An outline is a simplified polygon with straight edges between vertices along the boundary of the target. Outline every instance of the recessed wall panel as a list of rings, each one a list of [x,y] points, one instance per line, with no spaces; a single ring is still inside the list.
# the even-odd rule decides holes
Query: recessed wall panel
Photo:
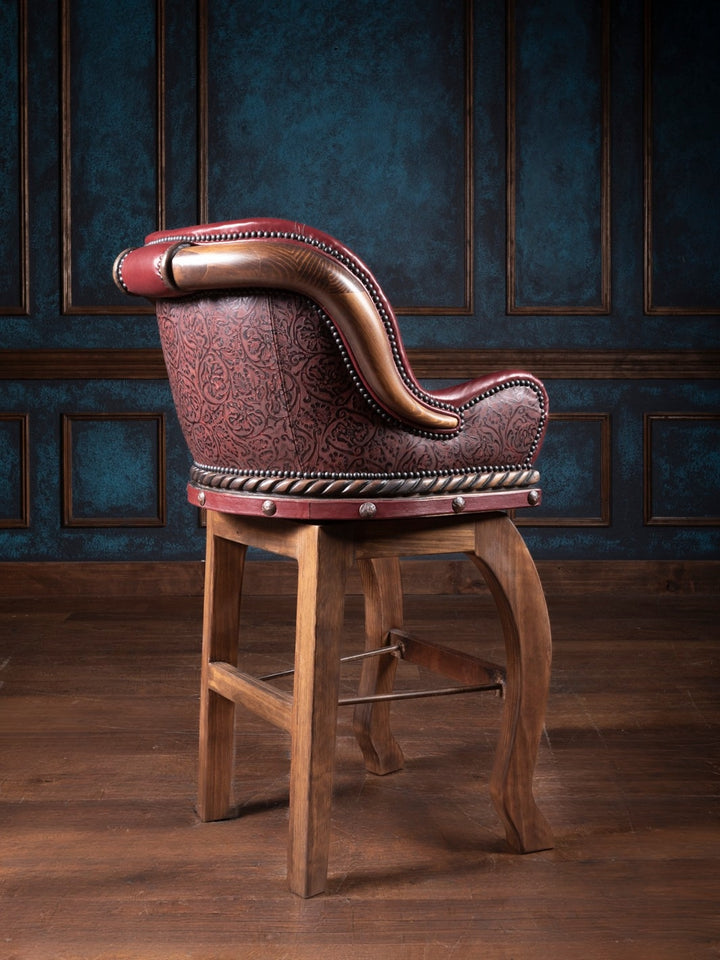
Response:
[[[720,3],[681,4],[667,0],[646,0],[645,163],[645,268],[645,306],[649,314],[720,314],[720,217],[718,213],[718,179],[720,172],[720,84]]]
[[[63,416],[63,469],[64,507],[63,521],[65,526],[115,527],[120,526],[162,526],[165,522],[165,423],[163,414],[120,413],[98,414],[68,414]]]
[[[28,198],[27,167],[27,109],[26,60],[27,48],[26,25],[26,3],[22,2],[0,4],[0,44],[3,54],[0,58],[0,132],[0,172],[0,225],[0,314],[25,314],[28,309],[28,278],[27,202]]]
[[[471,308],[471,28],[471,2],[377,3],[372,0],[319,0],[288,15],[285,5],[266,0],[249,3],[215,0],[202,5],[205,31],[205,110],[201,125],[205,139],[203,206],[210,221],[252,216],[275,216],[310,224],[331,233],[366,260],[400,313],[469,313]]]
[[[3,454],[0,458],[0,489],[3,493],[0,503],[0,528],[27,528],[29,524],[29,420],[28,414],[0,413],[0,450]]]
[[[508,0],[508,240],[507,297],[509,313],[606,313],[610,309],[609,246],[609,123],[608,4],[583,0],[570,4],[561,0]]]
[[[647,414],[644,419],[645,433],[645,522],[649,525],[699,526],[720,524],[720,413],[693,413],[663,413]]]
[[[542,504],[531,511],[518,511],[517,520],[519,525],[546,526],[608,526],[610,522],[610,415],[606,413],[551,413],[547,432],[537,464],[540,471],[543,496]]]
[[[159,0],[125,0],[121,7],[92,0],[63,0],[63,145],[63,308],[66,313],[142,313],[150,309],[141,301],[128,298],[115,288],[110,272],[118,253],[157,226],[160,204],[158,198],[158,56],[157,25]]]
[[[165,208],[159,211],[158,221],[160,225],[172,229],[200,222],[201,217],[198,205],[198,63],[197,0],[173,0],[172,4],[164,0],[157,5],[160,18],[158,39],[160,62],[159,126],[162,134],[159,203]]]

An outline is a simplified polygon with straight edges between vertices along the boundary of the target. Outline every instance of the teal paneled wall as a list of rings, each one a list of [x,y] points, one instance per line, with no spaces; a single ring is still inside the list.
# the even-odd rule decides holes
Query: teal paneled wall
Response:
[[[208,5],[207,76],[207,219],[224,219],[237,208],[239,191],[247,215],[278,216],[322,226],[360,253],[368,263],[381,265],[383,284],[392,302],[410,309],[439,307],[454,313],[465,308],[465,217],[467,208],[465,162],[467,100],[466,81],[470,52],[467,34],[468,12],[463,1],[452,4],[430,3],[324,2],[313,5],[257,0],[253,5],[217,0]]]
[[[131,226],[140,231],[157,212],[158,161],[157,140],[157,67],[156,9],[146,0],[123,0],[121,17],[113,16],[109,5],[91,0],[73,0],[66,19],[65,87],[63,97],[65,146],[63,180],[66,187],[65,266],[67,270],[64,311],[83,315],[117,305],[128,309],[120,292],[109,286],[105,267],[127,243],[127,230]]]
[[[114,255],[157,227],[257,215],[290,217],[332,232],[366,259],[399,311],[402,332],[419,375],[431,386],[509,365],[530,368],[546,378],[554,416],[541,461],[545,501],[538,510],[518,518],[537,558],[694,559],[718,556],[720,236],[717,186],[720,163],[720,71],[716,54],[720,5],[707,0],[683,7],[672,0],[506,0],[398,0],[391,4],[330,0],[240,3],[222,0],[14,0],[1,9],[0,198],[0,476],[5,496],[0,512],[0,558],[22,560],[109,559],[186,559],[202,555],[203,530],[184,493],[188,463],[159,356],[155,323],[149,305],[120,295],[109,275]]]
[[[38,561],[66,559],[156,560],[200,557],[205,538],[197,510],[186,505],[185,495],[189,458],[173,411],[167,381],[70,381],[2,383],[3,404],[0,413],[0,439],[8,442],[5,487],[10,493],[0,518],[1,558]],[[17,420],[8,419],[7,409],[22,410],[27,420],[29,439],[29,461],[23,465],[22,438]],[[21,481],[25,474],[29,483],[29,520],[21,526]],[[15,520],[15,527],[2,529],[8,520]]]
[[[4,94],[0,99],[0,128],[3,132],[0,142],[0,168],[3,174],[0,180],[0,221],[5,227],[0,233],[0,262],[4,265],[0,274],[0,310],[13,313],[25,307],[25,296],[23,270],[24,240],[21,225],[23,218],[21,185],[24,179],[23,160],[21,149],[22,124],[19,106],[22,100],[21,81],[21,53],[17,39],[20,35],[19,10],[11,4],[3,4],[0,10],[0,34],[5,40],[3,47],[4,54],[0,63],[0,80]]]
[[[652,149],[652,252],[648,297],[651,310],[657,314],[676,310],[705,311],[717,315],[720,298],[720,272],[717,255],[720,244],[720,218],[718,214],[718,108],[720,104],[720,59],[717,55],[720,36],[720,5],[711,3],[685,4],[655,1],[650,32],[653,53],[650,65],[650,145]]]
[[[719,558],[717,529],[720,522],[716,481],[720,460],[720,386],[716,383],[645,380],[640,382],[594,381],[552,381],[551,386],[553,413],[547,441],[538,462],[543,478],[544,503],[536,511],[519,518],[526,540],[538,557],[546,558],[579,556],[594,559],[650,558],[659,560]]]
[[[511,256],[515,279],[509,292],[514,309],[538,313],[562,308],[562,312],[603,310],[607,303],[607,257],[602,245],[609,220],[602,204],[607,187],[606,148],[609,135],[605,113],[608,45],[606,39],[608,8],[599,3],[535,3],[530,0],[515,0],[514,32],[509,48],[514,109],[510,116],[514,181],[511,193],[515,249]]]

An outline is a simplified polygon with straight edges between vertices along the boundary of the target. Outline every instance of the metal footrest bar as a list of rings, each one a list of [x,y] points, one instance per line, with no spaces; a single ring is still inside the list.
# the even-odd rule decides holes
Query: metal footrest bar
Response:
[[[412,691],[406,691],[361,697],[340,698],[337,706],[343,706],[388,701],[417,699],[480,692],[496,692],[502,696],[504,689],[503,678],[487,683]],[[402,638],[397,643],[341,658],[341,663],[347,663],[388,654],[396,654],[402,659],[405,655],[407,643],[412,639],[400,631],[393,631],[390,633]],[[295,671],[293,668],[257,677],[257,682],[265,682],[293,675]]]
[[[387,694],[362,697],[341,698],[338,702],[339,706],[353,705],[383,701],[404,700],[444,696],[474,692],[493,691],[502,693],[504,684],[498,683],[491,684],[473,685],[459,687],[441,688],[426,690],[398,692]]]
[[[362,660],[371,657],[383,655],[389,653],[400,653],[401,657],[404,649],[404,645],[399,643],[356,654],[343,657],[340,662],[345,663]],[[295,670],[291,668],[286,670],[262,676],[257,678],[260,681],[267,681],[293,675]]]

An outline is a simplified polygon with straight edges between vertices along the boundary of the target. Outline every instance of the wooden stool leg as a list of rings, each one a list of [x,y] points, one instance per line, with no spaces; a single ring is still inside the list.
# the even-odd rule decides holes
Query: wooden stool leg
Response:
[[[298,534],[298,585],[294,692],[293,696],[290,798],[290,829],[288,855],[288,881],[291,891],[302,897],[311,897],[325,890],[329,848],[330,822],[340,664],[339,659],[340,636],[343,620],[345,583],[352,547],[341,539],[330,537],[320,526],[306,526]]]
[[[216,514],[208,510],[205,581],[200,721],[198,813],[203,821],[226,819],[235,815],[231,801],[234,760],[234,731],[235,703],[208,688],[208,663],[219,660],[237,665],[239,629],[239,613],[246,546],[224,539],[214,534]]]
[[[483,573],[496,602],[505,635],[507,682],[501,730],[490,785],[494,805],[505,826],[508,842],[513,849],[523,853],[551,848],[553,844],[551,829],[536,804],[531,788],[539,743],[544,723],[550,676],[551,652],[551,634],[544,595],[535,565],[523,540],[510,519],[504,515],[491,515],[476,523],[474,562]]]
[[[386,645],[389,630],[403,627],[403,600],[399,561],[397,557],[358,561],[365,599],[366,650],[373,650]],[[367,770],[379,776],[401,769],[404,763],[403,754],[390,729],[390,702],[358,704],[354,712],[354,730],[364,757]],[[371,657],[363,662],[358,692],[359,697],[392,693],[398,659],[391,655]]]

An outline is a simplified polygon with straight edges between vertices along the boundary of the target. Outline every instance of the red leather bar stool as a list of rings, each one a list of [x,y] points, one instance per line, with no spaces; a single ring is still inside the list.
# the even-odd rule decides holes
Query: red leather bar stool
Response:
[[[548,401],[542,384],[531,374],[513,371],[496,373],[432,393],[420,386],[410,368],[393,310],[368,268],[342,244],[326,234],[295,222],[262,219],[196,226],[151,234],[142,247],[124,251],[116,260],[113,276],[122,290],[154,300],[174,403],[193,459],[188,490],[189,502],[208,511],[200,738],[199,814],[206,821],[231,817],[236,705],[240,704],[291,734],[288,878],[291,891],[305,898],[324,891],[327,877],[333,766],[345,584],[349,566],[358,563],[365,596],[367,651],[355,704],[354,727],[368,770],[382,775],[401,768],[404,757],[391,732],[389,705],[398,658],[402,657],[442,673],[461,688],[502,691],[501,729],[489,788],[512,849],[524,853],[552,847],[552,834],[533,797],[533,776],[549,685],[551,636],[544,596],[532,557],[505,510],[535,506],[541,499],[535,462],[547,423]],[[405,633],[399,557],[465,553],[484,575],[497,606],[507,649],[502,667]],[[239,602],[246,551],[251,546],[296,559],[299,568],[293,692],[288,695],[269,679],[250,676],[239,667]]]

